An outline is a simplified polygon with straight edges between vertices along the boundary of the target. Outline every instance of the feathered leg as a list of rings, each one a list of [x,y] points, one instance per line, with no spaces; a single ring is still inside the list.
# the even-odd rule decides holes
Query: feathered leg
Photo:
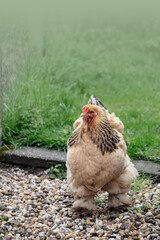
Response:
[[[126,194],[129,192],[131,185],[132,182],[137,178],[138,174],[138,173],[136,169],[128,156],[127,154],[126,156],[124,169],[121,175],[117,178],[111,181],[111,182],[104,186],[102,190],[106,191],[109,193],[108,202],[108,206],[111,207],[116,207],[124,205],[130,205],[131,203],[131,201],[128,195]]]
[[[111,207],[115,208],[126,205],[130,205],[131,204],[131,200],[127,194],[128,193],[123,193],[125,194],[109,194],[108,201],[108,207],[111,208]]]
[[[75,200],[75,201],[72,208],[73,210],[86,209],[90,211],[92,211],[96,210],[96,205],[94,201],[94,196],[85,196],[87,197],[83,197]]]
[[[75,211],[81,209],[86,209],[90,211],[94,210],[96,209],[96,205],[94,201],[94,197],[96,193],[91,190],[90,190],[85,186],[81,184],[79,184],[77,180],[74,178],[73,177],[71,172],[70,169],[69,165],[67,163],[67,181],[70,188],[74,196],[74,202],[72,208]]]

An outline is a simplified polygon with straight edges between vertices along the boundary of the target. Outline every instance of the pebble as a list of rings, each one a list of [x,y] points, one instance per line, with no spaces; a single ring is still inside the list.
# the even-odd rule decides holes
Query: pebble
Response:
[[[152,212],[150,212],[150,211],[146,213],[146,216],[149,217],[153,215]]]
[[[74,213],[70,210],[73,203],[73,196],[68,187],[66,179],[61,180],[54,178],[51,179],[43,170],[35,170],[28,168],[23,168],[2,163],[0,163],[0,181],[0,239],[17,239],[54,240],[59,239],[80,240],[89,239],[93,240],[104,239],[116,240],[124,239],[128,240],[132,239],[136,240],[141,239],[156,239],[160,240],[160,211],[159,207],[160,191],[160,183],[153,183],[150,179],[143,186],[143,190],[131,190],[130,194],[133,200],[132,205],[126,209],[116,209],[108,210],[107,203],[108,194],[104,193],[99,193],[98,195],[99,201],[97,201],[97,212],[87,215],[81,212],[77,213]]]
[[[44,232],[40,232],[39,235],[39,237],[44,237],[45,235],[45,233]]]
[[[90,231],[91,234],[95,232],[95,229],[93,228],[91,228]]]

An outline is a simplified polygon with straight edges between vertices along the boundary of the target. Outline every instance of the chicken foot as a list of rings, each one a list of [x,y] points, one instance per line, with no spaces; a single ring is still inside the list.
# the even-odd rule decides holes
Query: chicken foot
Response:
[[[75,199],[75,201],[72,208],[74,211],[77,211],[81,209],[86,209],[90,211],[92,211],[96,210],[96,205],[94,201],[94,196],[85,196],[87,197],[78,198],[80,199]]]
[[[120,206],[130,205],[131,203],[131,201],[128,195],[126,194],[128,193],[124,193],[120,194],[109,194],[108,201],[108,207],[111,208],[111,207],[116,208]]]

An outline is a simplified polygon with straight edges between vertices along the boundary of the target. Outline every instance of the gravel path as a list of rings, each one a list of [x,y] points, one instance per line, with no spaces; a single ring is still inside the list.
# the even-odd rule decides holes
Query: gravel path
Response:
[[[133,202],[132,206],[127,209],[109,210],[108,211],[106,198],[108,194],[101,194],[96,198],[97,206],[97,212],[86,216],[85,213],[72,213],[71,208],[73,200],[67,185],[66,179],[62,180],[50,178],[45,174],[43,170],[38,169],[34,170],[30,168],[22,168],[15,166],[8,165],[0,163],[0,239],[49,239],[68,239],[72,240],[89,239],[93,240],[104,239],[108,239],[112,240],[117,239],[160,239],[160,183],[152,183],[151,181],[147,180],[140,191],[138,190],[131,191]]]

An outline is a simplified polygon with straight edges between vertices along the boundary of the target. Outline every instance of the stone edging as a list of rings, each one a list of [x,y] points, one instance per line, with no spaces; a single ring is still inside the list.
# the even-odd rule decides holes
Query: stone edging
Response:
[[[50,150],[39,148],[23,147],[23,148],[16,150],[8,150],[3,152],[2,159],[1,161],[7,162],[15,164],[19,164],[27,166],[40,167],[48,168],[55,164],[61,163],[65,164],[66,162],[66,157],[67,153],[65,152],[61,152]],[[148,173],[153,175],[160,176],[160,164],[152,161],[136,160],[133,161],[136,167],[139,172]]]

